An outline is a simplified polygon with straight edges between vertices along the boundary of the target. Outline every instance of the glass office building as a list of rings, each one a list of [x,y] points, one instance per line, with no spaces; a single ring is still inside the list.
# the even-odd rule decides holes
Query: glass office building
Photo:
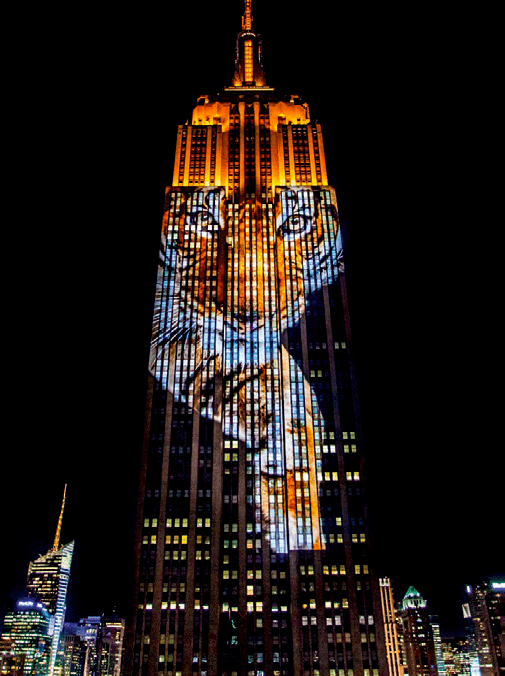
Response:
[[[41,602],[26,598],[22,598],[17,601],[13,610],[6,612],[2,636],[2,640],[10,643],[13,655],[24,657],[22,673],[32,676],[47,676],[49,667],[51,648],[51,639],[49,635],[51,621],[51,617],[47,610]]]

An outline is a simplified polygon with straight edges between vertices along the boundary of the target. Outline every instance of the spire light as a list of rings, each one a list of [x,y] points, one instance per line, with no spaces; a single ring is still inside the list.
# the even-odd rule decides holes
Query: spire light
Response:
[[[58,550],[60,541],[61,529],[64,510],[65,504],[67,484],[65,484],[63,497],[61,509],[54,541],[52,551],[55,552]]]
[[[252,0],[245,0],[245,12],[242,18],[242,28],[244,31],[248,31],[252,29],[252,21],[251,4]]]

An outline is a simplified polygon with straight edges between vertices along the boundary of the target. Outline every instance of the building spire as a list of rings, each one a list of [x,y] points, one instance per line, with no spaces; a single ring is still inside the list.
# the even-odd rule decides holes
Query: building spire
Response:
[[[232,84],[235,87],[247,88],[266,87],[265,76],[262,68],[261,57],[261,41],[258,34],[252,28],[252,13],[251,8],[252,0],[245,0],[245,10],[242,20],[242,30],[237,37],[235,72]]]
[[[245,0],[245,12],[242,18],[242,31],[250,31],[252,28],[252,21],[251,4],[252,0]]]
[[[53,545],[52,551],[55,552],[59,549],[62,522],[65,504],[67,484],[65,484],[63,497],[60,515],[58,521],[57,528]]]

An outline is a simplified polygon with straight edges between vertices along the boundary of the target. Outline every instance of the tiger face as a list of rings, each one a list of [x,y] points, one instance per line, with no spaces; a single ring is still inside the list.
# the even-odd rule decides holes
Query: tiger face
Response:
[[[188,373],[188,384],[210,359],[216,364],[213,373],[220,372],[226,377],[241,370],[257,374],[279,349],[281,332],[300,321],[305,309],[304,299],[308,293],[334,281],[342,264],[341,243],[335,204],[329,189],[284,188],[276,190],[275,205],[259,206],[254,201],[239,205],[226,203],[224,188],[170,188],[168,192],[163,224],[155,303],[150,369],[157,378],[161,374],[155,365],[162,360],[167,365],[170,345],[179,344],[194,368]]]

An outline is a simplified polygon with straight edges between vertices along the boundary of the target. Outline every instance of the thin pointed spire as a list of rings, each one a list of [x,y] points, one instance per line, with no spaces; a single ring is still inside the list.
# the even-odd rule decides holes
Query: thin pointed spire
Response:
[[[245,0],[245,12],[242,18],[242,31],[248,31],[252,29],[252,21],[251,4],[252,0]]]
[[[58,521],[57,528],[53,545],[52,551],[55,552],[59,549],[62,522],[65,504],[67,484],[65,484],[63,497],[60,515]]]

